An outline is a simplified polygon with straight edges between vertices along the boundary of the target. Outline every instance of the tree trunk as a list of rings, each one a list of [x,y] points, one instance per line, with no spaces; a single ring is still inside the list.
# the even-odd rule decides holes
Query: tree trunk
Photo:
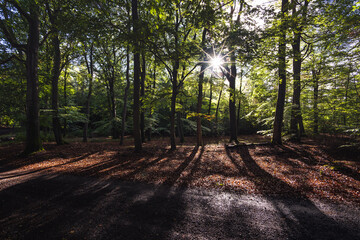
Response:
[[[351,77],[351,68],[349,68],[349,72],[345,86],[345,95],[344,104],[346,109],[347,109],[348,95],[348,90]],[[347,114],[345,113],[344,112],[343,117],[344,124],[346,127],[347,121]]]
[[[212,82],[212,75],[211,75],[209,83],[210,85],[209,101],[208,111],[208,115],[211,115],[211,111],[212,97],[212,93],[213,95],[212,90],[213,85]]]
[[[237,113],[237,129],[239,132],[240,126],[240,118],[241,102],[242,86],[243,71],[241,68],[240,76],[240,80],[239,95],[239,99]]]
[[[290,131],[293,134],[295,134],[297,140],[300,141],[301,137],[304,133],[304,129],[302,119],[300,100],[301,90],[301,69],[302,59],[300,46],[301,44],[301,37],[303,26],[306,20],[307,8],[308,4],[308,0],[305,0],[304,6],[302,9],[302,15],[299,21],[295,21],[298,16],[300,10],[297,12],[297,3],[294,1],[292,1],[292,8],[293,6],[292,12],[294,20],[293,25],[293,32],[294,36],[292,45],[293,53],[293,95],[291,112]]]
[[[145,135],[145,110],[143,106],[144,99],[145,95],[145,84],[146,72],[146,68],[145,55],[143,51],[142,54],[142,60],[141,79],[141,119],[140,123],[141,133],[141,138],[143,143],[146,142]]]
[[[152,88],[151,93],[152,91],[152,96],[156,95],[155,94],[156,80],[156,62],[155,64],[156,59],[154,56],[154,61],[153,78],[153,83],[152,87],[149,88]],[[152,121],[148,129],[148,141],[151,141],[152,135],[152,124],[153,126]],[[152,118],[152,110],[153,108],[151,107],[149,115],[150,119]]]
[[[218,100],[215,114],[215,121],[216,133],[217,137],[219,135],[218,128],[218,117],[219,107],[221,99],[223,88],[223,84],[222,87],[220,91]]]
[[[110,107],[112,122],[111,130],[113,139],[118,139],[119,137],[119,133],[117,127],[117,115],[116,111],[115,92],[114,87],[115,77],[114,68],[111,70],[113,71],[112,75],[109,80],[109,87],[110,103]]]
[[[36,7],[33,3],[30,7],[30,14],[28,30],[28,38],[26,48],[26,72],[27,82],[26,105],[26,140],[24,154],[27,154],[41,150],[42,146],[40,138],[39,108],[39,92],[38,88],[39,84],[38,79],[38,60],[40,23]]]
[[[229,84],[230,90],[229,104],[230,124],[230,142],[238,142],[237,137],[237,132],[236,113],[236,108],[235,104],[236,98],[235,90],[236,92],[235,86],[236,88],[236,68],[235,57],[234,53],[232,53],[231,58],[231,67],[230,74],[227,75],[228,77]]]
[[[300,107],[300,100],[301,88],[300,83],[301,65],[301,61],[300,38],[300,33],[296,32],[294,34],[294,41],[292,45],[293,53],[293,95],[291,112],[290,131],[293,134],[295,134],[297,140],[300,140],[301,136],[300,135],[300,130],[299,130],[301,114]]]
[[[288,0],[282,0],[281,11],[281,18],[280,31],[278,57],[279,64],[278,68],[279,76],[279,85],[277,102],[275,116],[273,131],[273,135],[272,142],[275,144],[282,144],[282,140],[281,138],[283,119],[285,101],[286,87],[286,32],[287,26],[285,16],[288,10]]]
[[[127,60],[126,67],[126,86],[124,92],[123,102],[122,117],[121,122],[122,120],[121,126],[121,130],[120,145],[123,145],[125,132],[126,126],[126,121],[127,103],[128,93],[130,85],[130,79],[129,75],[130,65],[130,54],[129,45],[127,48],[126,62]]]
[[[90,118],[90,104],[92,92],[93,76],[93,47],[94,43],[91,43],[90,52],[90,58],[89,62],[87,61],[86,60],[87,64],[88,72],[90,76],[89,79],[89,83],[88,94],[86,99],[85,106],[86,122],[84,123],[83,136],[83,142],[87,142],[88,140],[88,129]]]
[[[177,114],[177,121],[178,131],[179,141],[180,143],[184,143],[184,133],[183,129],[182,114],[183,113],[179,112]]]
[[[133,133],[134,139],[135,151],[138,152],[142,150],[142,144],[140,128],[140,70],[140,64],[139,42],[136,38],[134,41],[134,76],[133,83],[134,87],[133,98]],[[136,37],[138,34],[138,27],[137,25],[139,20],[138,13],[138,0],[132,0],[132,12],[133,28],[133,32]]]
[[[177,87],[178,84],[177,81],[178,70],[179,62],[177,61],[176,60],[173,72],[172,92],[171,99],[171,103],[170,122],[170,138],[171,150],[175,150],[176,149],[175,130],[175,121],[176,107]]]
[[[64,113],[67,114],[66,108],[67,106],[67,67],[65,68],[64,79],[64,86],[63,90],[64,100]],[[66,136],[67,132],[67,121],[65,117],[64,119],[63,136],[64,137]]]
[[[58,100],[59,96],[58,89],[58,84],[60,73],[61,56],[60,49],[59,31],[57,29],[53,28],[53,37],[52,42],[54,49],[53,63],[52,78],[52,122],[54,135],[57,145],[62,145],[63,141],[61,131],[61,127],[58,108]]]
[[[317,73],[316,70],[312,70],[313,84],[314,90],[313,94],[314,100],[313,110],[314,116],[313,115],[314,121],[313,127],[313,131],[316,135],[318,132],[318,125],[319,121],[318,112],[318,101],[319,85],[319,81],[318,83],[319,78]]]
[[[199,77],[198,87],[197,116],[197,146],[203,146],[202,129],[201,121],[202,119],[201,114],[202,106],[202,102],[203,86],[204,74],[206,67],[205,60],[206,62],[206,54],[203,54],[202,59],[201,67]],[[205,46],[206,34],[207,30],[205,27],[202,34],[202,47],[204,50]]]

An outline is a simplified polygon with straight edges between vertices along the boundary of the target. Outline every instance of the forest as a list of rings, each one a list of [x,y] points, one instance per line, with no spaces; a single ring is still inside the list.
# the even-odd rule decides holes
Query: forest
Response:
[[[280,239],[359,239],[360,189],[360,0],[56,0],[0,0],[0,226],[0,238],[9,239]],[[316,200],[348,205],[317,204]],[[227,232],[219,226],[229,226]]]
[[[258,133],[272,137],[272,143],[281,144],[283,137],[299,141],[302,136],[323,133],[359,134],[360,111],[359,58],[359,3],[355,1],[284,1],[280,2],[244,1],[212,1],[208,0],[180,1],[53,1],[1,1],[1,40],[0,123],[3,128],[17,128],[16,139],[26,142],[25,154],[41,150],[43,141],[54,141],[61,146],[65,137],[82,137],[84,142],[93,137],[110,137],[123,143],[125,136],[133,136],[136,151],[140,150],[143,143],[157,136],[168,136],[171,149],[176,149],[176,145],[185,141],[185,136],[196,136],[198,146],[203,144],[203,136],[229,136],[230,141],[237,142],[237,135]]]

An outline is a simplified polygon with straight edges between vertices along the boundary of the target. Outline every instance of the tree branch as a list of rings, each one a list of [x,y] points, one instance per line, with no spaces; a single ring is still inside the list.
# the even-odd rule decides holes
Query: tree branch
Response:
[[[20,51],[25,51],[26,49],[26,45],[24,44],[19,44],[14,34],[11,29],[8,29],[4,22],[4,20],[0,19],[0,27],[2,30],[6,39],[11,45],[12,47],[16,48]]]
[[[12,0],[5,0],[5,2],[7,2],[11,4],[17,9],[19,13],[23,16],[29,21],[31,20],[30,14],[29,14],[21,8],[19,4],[16,1]]]

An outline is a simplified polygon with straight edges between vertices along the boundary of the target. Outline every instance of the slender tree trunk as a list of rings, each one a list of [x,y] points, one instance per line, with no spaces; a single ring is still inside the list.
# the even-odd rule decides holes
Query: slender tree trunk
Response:
[[[236,65],[235,61],[236,61],[234,53],[232,53],[231,58],[231,67],[230,74],[228,74],[228,78],[230,90],[229,104],[230,124],[230,142],[238,142],[237,137],[237,132],[236,113],[236,107],[235,103],[236,99],[236,88],[235,90],[236,84]]]
[[[348,96],[348,91],[351,75],[350,76],[351,72],[351,69],[349,69],[349,72],[347,80],[345,86],[345,98],[344,100],[345,108],[349,107],[347,106]],[[347,121],[347,116],[345,112],[343,115],[344,126],[345,125],[346,127]]]
[[[133,98],[133,131],[135,150],[137,152],[142,150],[142,144],[140,128],[140,70],[141,72],[140,61],[139,44],[138,40],[134,40],[134,76],[133,83],[134,87]],[[138,13],[138,0],[132,0],[132,12],[133,28],[133,32],[136,37],[138,33],[138,27],[137,25],[139,20]]]
[[[304,6],[302,9],[302,15],[299,21],[294,21],[298,16],[300,10],[297,10],[297,6],[299,3],[292,0],[292,14],[294,19],[292,26],[293,28],[293,32],[294,36],[292,45],[293,53],[293,95],[291,113],[290,132],[294,134],[299,142],[301,137],[304,133],[304,129],[302,119],[300,100],[301,90],[301,69],[302,59],[300,46],[301,44],[301,37],[303,26],[306,20],[307,8],[308,4],[308,0],[304,0]]]
[[[175,126],[176,103],[177,94],[178,92],[178,70],[180,65],[180,61],[178,57],[179,46],[178,45],[178,32],[177,34],[178,28],[178,16],[176,16],[175,33],[174,37],[175,45],[176,57],[174,61],[173,69],[172,74],[172,89],[171,102],[170,123],[170,138],[171,150],[175,150],[176,148]]]
[[[211,111],[212,97],[212,93],[213,95],[212,90],[213,85],[212,80],[212,75],[211,75],[209,83],[210,85],[209,101],[208,111],[208,115],[211,115]]]
[[[83,135],[83,142],[87,142],[88,140],[88,132],[90,117],[90,104],[92,92],[93,78],[93,43],[91,43],[90,52],[90,57],[89,62],[87,61],[86,60],[87,64],[88,72],[90,76],[89,79],[89,85],[88,92],[85,104],[85,112],[87,120],[86,121],[84,124]]]
[[[61,131],[60,116],[59,118],[58,100],[59,96],[58,89],[58,84],[60,73],[61,56],[60,49],[59,31],[55,28],[53,28],[53,37],[52,42],[54,50],[53,62],[52,79],[52,122],[54,135],[57,145],[62,145],[63,141]]]
[[[170,123],[170,136],[171,150],[175,150],[176,149],[175,130],[175,122],[176,106],[177,88],[178,87],[177,78],[178,72],[179,62],[180,61],[176,60],[175,65],[173,71],[172,91],[171,100],[171,104]]]
[[[286,32],[287,26],[285,16],[288,10],[288,0],[282,0],[281,11],[280,37],[279,38],[279,54],[278,58],[279,64],[278,70],[279,74],[279,81],[278,95],[274,123],[272,143],[276,144],[282,144],[282,140],[281,138],[283,119],[285,101],[286,87]]]
[[[117,115],[116,108],[115,95],[114,84],[115,80],[115,76],[114,69],[112,69],[112,75],[109,80],[109,88],[110,102],[110,106],[112,122],[112,138],[114,139],[118,139],[119,137],[119,133],[117,127]]]
[[[143,143],[146,142],[145,135],[145,110],[143,106],[143,103],[145,95],[145,84],[146,72],[146,68],[145,55],[143,51],[142,54],[142,60],[141,79],[141,119],[140,123],[141,133],[141,138]]]
[[[318,102],[319,84],[319,77],[316,71],[317,70],[312,70],[313,85],[314,89],[313,94],[314,100],[313,111],[314,117],[313,115],[314,121],[313,127],[313,131],[316,135],[318,132],[319,119],[318,112]]]
[[[179,141],[180,143],[184,143],[184,136],[183,125],[182,118],[182,114],[179,110],[179,112],[177,112],[177,123],[178,131]]]
[[[240,76],[240,80],[239,95],[239,99],[237,113],[237,129],[239,132],[240,126],[240,118],[241,102],[242,86],[243,71],[241,68]]]
[[[202,118],[201,116],[202,104],[203,84],[204,78],[204,74],[206,67],[205,60],[206,62],[206,55],[205,53],[202,57],[203,63],[202,61],[199,77],[198,88],[198,92],[197,111],[197,146],[203,146],[202,130],[202,126],[201,122]],[[202,34],[202,47],[204,50],[205,46],[206,36],[207,29],[205,27]]]
[[[292,133],[296,135],[297,140],[300,140],[300,132],[299,128],[301,115],[300,106],[301,82],[300,84],[301,65],[301,61],[300,38],[300,33],[295,31],[294,36],[294,41],[292,45],[293,51],[293,95],[291,112],[290,131]]]
[[[64,100],[64,113],[67,114],[67,109],[66,111],[67,103],[67,76],[68,72],[67,71],[67,67],[65,67],[64,80],[64,86],[63,90]],[[64,137],[66,136],[67,132],[67,121],[65,117],[64,119],[63,136]]]
[[[39,93],[38,86],[39,88],[38,75],[38,60],[40,23],[36,7],[33,3],[30,9],[30,16],[28,30],[28,38],[26,48],[26,72],[27,82],[26,105],[26,144],[24,154],[27,154],[41,150],[42,146],[40,138],[39,109]]]
[[[218,100],[215,114],[215,121],[216,133],[217,137],[219,135],[218,126],[218,115],[220,103],[223,89],[223,84],[222,87],[220,91]]]
[[[127,48],[126,62],[127,60],[126,67],[126,86],[124,91],[123,104],[122,116],[121,131],[120,145],[123,145],[124,137],[126,126],[126,119],[127,105],[128,93],[130,85],[130,79],[129,75],[130,65],[130,54],[129,45]]]
[[[156,95],[155,94],[156,80],[156,65],[155,61],[156,59],[154,56],[154,61],[153,78],[153,83],[151,93],[152,91],[152,96]],[[153,126],[152,121],[148,129],[148,141],[151,141],[152,135],[152,124]],[[152,119],[152,107],[151,107],[149,115],[150,119]]]

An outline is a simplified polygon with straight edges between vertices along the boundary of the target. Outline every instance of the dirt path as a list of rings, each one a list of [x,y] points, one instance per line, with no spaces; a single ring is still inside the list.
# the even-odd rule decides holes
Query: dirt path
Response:
[[[120,180],[100,180],[96,178],[66,175],[59,175],[39,173],[31,173],[24,175],[0,180],[0,239],[188,239],[352,239],[360,239],[360,209],[349,204],[337,204],[290,197],[263,197],[256,195],[230,193],[217,190],[208,190],[199,188],[173,187],[158,185],[125,182]]]

